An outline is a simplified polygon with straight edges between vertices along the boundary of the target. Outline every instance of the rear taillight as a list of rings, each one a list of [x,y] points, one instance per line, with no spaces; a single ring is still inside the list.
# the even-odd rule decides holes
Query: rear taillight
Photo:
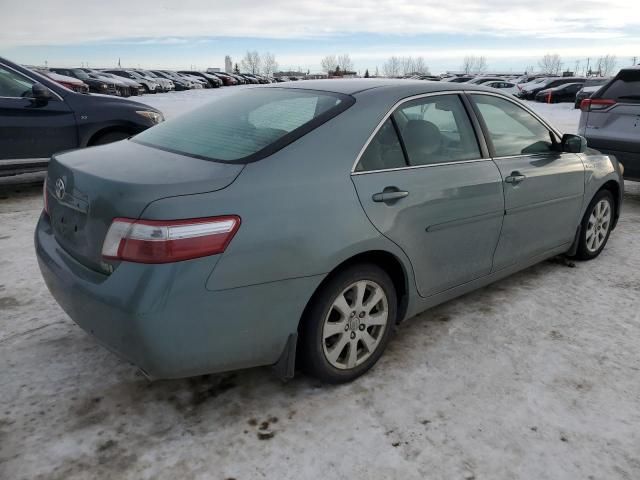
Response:
[[[47,179],[46,176],[43,182],[43,209],[46,214],[49,215],[48,195],[47,194]]]
[[[219,217],[164,221],[146,220],[137,220],[122,218],[114,219],[107,233],[102,250],[102,256],[106,259],[119,260],[142,263],[167,263],[185,260],[222,253],[226,248],[240,226],[240,218],[236,216],[221,216]]]
[[[611,106],[616,104],[616,101],[611,99],[594,99],[589,98],[581,100],[580,107],[581,111],[585,112],[603,110]]]

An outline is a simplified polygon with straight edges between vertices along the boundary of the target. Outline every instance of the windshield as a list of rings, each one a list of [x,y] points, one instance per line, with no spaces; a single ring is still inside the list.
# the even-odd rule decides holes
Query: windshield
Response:
[[[78,78],[84,80],[89,78],[89,76],[87,73],[80,69],[72,69],[71,71],[73,72],[77,79]]]
[[[228,162],[251,162],[272,154],[346,109],[355,102],[352,97],[335,93],[279,88],[256,88],[223,98],[175,119],[158,125],[134,137],[133,141],[149,146],[204,159]]]

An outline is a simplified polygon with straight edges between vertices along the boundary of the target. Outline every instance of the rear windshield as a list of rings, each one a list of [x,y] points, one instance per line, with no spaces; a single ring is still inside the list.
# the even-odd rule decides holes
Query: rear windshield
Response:
[[[135,142],[173,152],[210,160],[229,162],[251,162],[270,155],[338,114],[353,104],[354,99],[350,96],[326,92],[283,88],[253,88],[225,97],[175,119],[160,124],[139,134],[133,138]]]
[[[631,70],[622,70],[611,83],[602,90],[598,91],[599,98],[612,99],[621,102],[636,103],[640,102],[640,69],[633,69]]]

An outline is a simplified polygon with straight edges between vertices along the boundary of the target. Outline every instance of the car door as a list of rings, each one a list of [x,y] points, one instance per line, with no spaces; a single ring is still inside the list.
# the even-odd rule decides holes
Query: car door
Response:
[[[45,158],[58,151],[77,147],[78,143],[76,120],[72,111],[58,95],[52,92],[50,100],[46,102],[36,100],[32,97],[32,87],[35,81],[1,63],[0,65],[0,159],[8,159]]]
[[[488,274],[491,270],[493,253],[498,241],[504,208],[501,176],[496,166],[486,154],[486,146],[481,138],[480,144],[460,95],[452,94],[425,95],[405,101],[381,124],[361,155],[351,176],[366,215],[380,232],[402,248],[412,262],[419,295],[429,296]]]
[[[561,152],[557,135],[530,112],[516,102],[501,96],[482,93],[469,94],[481,120],[490,151],[501,173],[504,183],[505,213],[501,236],[494,258],[494,270],[499,270],[519,261],[528,259],[563,245],[569,245],[574,239],[579,222],[584,193],[585,176],[583,163],[577,154]]]

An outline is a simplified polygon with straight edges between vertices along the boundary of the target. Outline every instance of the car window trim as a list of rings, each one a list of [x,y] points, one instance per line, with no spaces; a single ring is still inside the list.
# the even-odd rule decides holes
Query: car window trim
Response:
[[[546,128],[556,136],[556,140],[561,141],[562,137],[561,133],[538,115],[531,109],[514,99],[511,99],[503,95],[497,94],[491,92],[471,91],[467,91],[465,94],[469,101],[479,122],[488,147],[490,156],[493,160],[536,156],[547,156],[551,154],[562,154],[562,151],[543,153],[520,154],[496,156],[495,148],[484,119],[479,111],[477,106],[472,95],[484,95],[497,97],[506,100],[523,109],[535,118]]]
[[[481,132],[477,131],[474,117],[468,109],[463,97],[464,90],[456,90],[454,91],[444,91],[432,92],[414,95],[398,100],[383,117],[371,134],[359,152],[351,168],[350,175],[361,175],[386,171],[394,171],[406,169],[411,169],[433,167],[444,165],[448,165],[477,162],[490,160],[489,152],[483,149],[483,145]],[[356,168],[366,150],[371,142],[388,118],[392,116],[399,107],[405,103],[424,98],[445,95],[456,95],[460,100],[469,118],[477,140],[481,157],[476,159],[461,160],[422,165],[408,165],[408,156],[404,156],[408,166],[402,167],[396,167],[385,169],[362,171],[356,171]],[[398,130],[396,132],[401,140]],[[496,96],[502,97],[501,94]]]
[[[43,85],[53,93],[60,101],[64,102],[63,98],[56,92],[48,86],[43,84],[40,80],[35,79],[24,73],[10,66],[0,62],[0,66],[1,66],[10,70],[14,72],[20,76],[24,77],[28,79],[34,83],[38,83]],[[0,97],[0,98],[17,99],[30,99],[31,97],[4,97]]]

